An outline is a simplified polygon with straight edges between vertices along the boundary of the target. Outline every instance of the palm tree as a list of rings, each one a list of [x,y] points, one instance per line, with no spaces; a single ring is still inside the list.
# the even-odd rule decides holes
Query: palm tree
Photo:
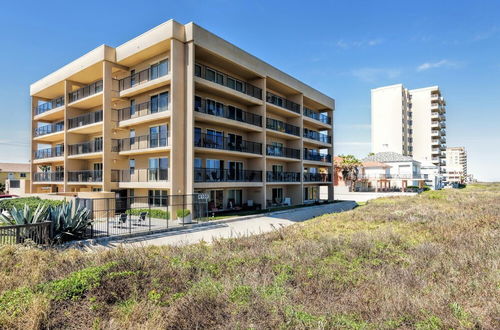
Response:
[[[341,160],[338,164],[339,169],[340,168],[344,181],[350,180],[350,191],[353,191],[359,176],[359,167],[361,166],[361,162],[353,155],[338,155]]]

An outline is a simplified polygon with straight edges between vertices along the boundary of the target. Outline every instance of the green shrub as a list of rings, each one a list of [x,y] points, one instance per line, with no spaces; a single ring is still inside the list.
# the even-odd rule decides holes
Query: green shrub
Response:
[[[153,218],[170,220],[170,212],[165,210],[159,209],[149,209],[145,208],[143,209],[132,209],[127,211],[127,215],[128,214],[139,216],[141,213],[146,212]]]
[[[190,214],[190,210],[188,209],[178,209],[176,212],[178,218],[182,218],[186,217]]]
[[[7,199],[0,201],[0,209],[6,210],[10,210],[15,206],[18,210],[24,208],[24,205],[28,205],[29,208],[36,209],[40,204],[49,207],[54,207],[62,205],[65,201],[55,200],[49,200],[41,199],[38,197],[26,197],[24,198],[19,198]]]

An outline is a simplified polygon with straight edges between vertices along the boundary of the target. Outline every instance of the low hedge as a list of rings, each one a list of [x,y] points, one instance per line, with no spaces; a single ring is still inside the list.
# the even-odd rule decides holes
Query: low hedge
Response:
[[[6,199],[0,201],[0,210],[11,210],[14,206],[18,209],[23,209],[26,203],[30,208],[34,209],[41,204],[47,206],[52,206],[54,207],[62,205],[65,201],[55,200],[51,200],[41,199],[38,197],[26,197],[22,198],[18,198]]]
[[[142,209],[132,209],[127,211],[127,215],[128,214],[139,216],[142,212],[146,212],[151,215],[151,218],[164,219],[169,220],[170,218],[170,212],[168,211],[163,210],[159,209],[151,209],[146,208]]]

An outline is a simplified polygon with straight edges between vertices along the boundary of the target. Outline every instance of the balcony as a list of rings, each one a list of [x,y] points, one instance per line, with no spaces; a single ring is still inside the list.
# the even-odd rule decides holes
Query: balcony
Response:
[[[278,157],[282,157],[300,160],[300,150],[291,148],[284,147],[273,145],[268,144],[266,147],[266,152],[267,156]]]
[[[169,80],[168,74],[169,72],[169,64],[168,60],[163,60],[156,64],[152,65],[151,67],[119,80],[118,84],[121,97],[128,97],[156,88],[165,83]]]
[[[304,180],[304,182],[331,182],[331,174],[325,173],[305,173],[303,174]]]
[[[160,105],[156,103],[150,104],[152,102],[149,101],[139,104],[133,106],[115,110],[117,114],[120,126],[134,125],[138,123],[143,123],[149,121],[156,120],[167,116],[168,106],[164,105]]]
[[[197,112],[207,114],[214,116],[228,119],[255,126],[262,127],[262,116],[248,112],[238,108],[231,106],[224,105],[218,102],[212,101],[207,102],[207,100],[196,97],[194,110]]]
[[[111,182],[118,182],[120,188],[165,188],[165,183],[168,182],[168,169],[158,168],[144,168],[140,169],[134,169],[112,170],[111,177]]]
[[[103,151],[103,144],[102,140],[95,140],[93,141],[89,141],[81,143],[70,145],[68,147],[68,156],[72,158],[93,158],[95,153],[99,153]]]
[[[194,170],[195,182],[262,182],[262,171],[250,170],[223,169],[209,168],[195,168]]]
[[[327,125],[331,125],[331,117],[330,117],[326,115],[315,111],[308,108],[304,107],[304,116],[308,117]]]
[[[296,126],[289,124],[285,123],[281,121],[269,118],[266,118],[266,125],[267,129],[269,129],[282,133],[284,133],[300,137],[300,128]]]
[[[78,129],[78,132],[84,134],[96,133],[102,130],[100,125],[95,125],[89,128],[88,125],[92,125],[103,121],[103,110],[93,112],[89,113],[69,119],[68,120],[68,129],[75,131]]]
[[[319,162],[332,163],[332,156],[328,154],[322,154],[318,152],[313,152],[309,150],[308,151],[304,150],[304,160],[315,161]]]
[[[33,182],[60,182],[64,181],[64,172],[60,171],[55,171],[57,172],[38,172],[34,173],[33,178]]]
[[[70,104],[81,101],[87,98],[89,102],[84,105],[88,107],[92,107],[100,104],[101,102],[97,99],[91,97],[103,91],[103,82],[104,81],[100,80],[79,89],[68,94],[68,99]]]
[[[214,83],[228,88],[243,94],[262,101],[262,89],[259,88],[249,83],[240,80],[224,73],[218,71],[207,66],[202,65],[197,63],[195,66],[195,76]]]
[[[35,128],[34,132],[34,136],[35,138],[46,137],[42,140],[51,141],[55,141],[59,139],[61,139],[56,136],[52,136],[52,138],[50,138],[46,135],[51,135],[55,133],[62,132],[64,129],[64,121],[63,121],[55,123],[41,126],[37,128]]]
[[[121,154],[131,155],[134,154],[147,153],[165,151],[169,150],[168,141],[168,136],[161,136],[157,134],[153,135],[147,135],[122,139],[118,140],[113,140],[114,142],[113,151],[117,151]]]
[[[51,110],[64,106],[64,96],[62,96],[38,105],[35,109],[35,115],[39,115]]]
[[[274,94],[270,92],[267,92],[266,97],[266,102],[271,104],[291,111],[295,113],[300,114],[300,105],[292,101]]]
[[[68,171],[67,175],[68,177],[68,183],[101,183],[103,179],[102,172],[101,170],[83,170],[81,171]]]
[[[43,149],[38,150],[34,152],[34,159],[42,159],[59,157],[63,157],[64,155],[64,147],[62,145],[54,147]]]
[[[300,172],[281,172],[267,171],[266,176],[266,181],[269,183],[300,183]]]
[[[251,154],[262,155],[262,144],[255,142],[238,139],[239,138],[233,139],[228,137],[218,136],[211,134],[199,133],[195,135],[194,146],[204,148],[220,150],[235,152],[247,153]]]
[[[303,137],[306,138],[321,142],[322,143],[331,144],[332,140],[332,137],[328,135],[304,128],[304,132]]]

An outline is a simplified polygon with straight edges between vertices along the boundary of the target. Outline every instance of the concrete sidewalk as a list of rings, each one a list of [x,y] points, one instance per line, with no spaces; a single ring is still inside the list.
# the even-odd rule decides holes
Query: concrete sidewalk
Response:
[[[335,200],[351,201],[360,202],[365,202],[374,199],[383,197],[404,196],[414,196],[418,193],[402,192],[347,192],[337,193],[337,191],[334,195]]]
[[[127,246],[174,245],[178,246],[197,243],[201,241],[211,242],[215,239],[224,238],[233,238],[259,234],[272,231],[276,228],[289,226],[295,223],[305,221],[324,214],[340,212],[353,209],[357,204],[351,201],[344,201],[331,204],[321,205],[288,210],[271,213],[266,215],[243,219],[215,221],[209,224],[202,226],[183,230],[160,233],[144,236],[99,242],[90,248],[110,248],[120,246]]]

